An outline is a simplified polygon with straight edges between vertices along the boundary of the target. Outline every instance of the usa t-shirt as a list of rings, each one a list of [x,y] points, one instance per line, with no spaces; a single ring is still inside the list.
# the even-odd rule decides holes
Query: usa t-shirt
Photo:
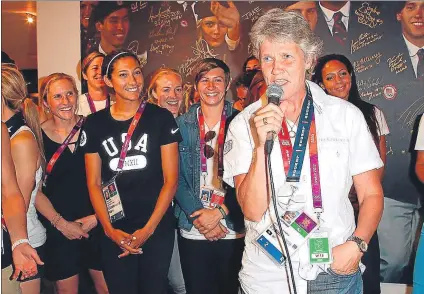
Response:
[[[129,146],[122,173],[116,179],[117,186],[123,206],[125,217],[113,223],[113,227],[124,230],[129,233],[141,228],[146,224],[152,214],[164,182],[163,177],[161,151],[161,146],[176,142],[180,142],[182,138],[177,125],[171,113],[167,110],[152,104],[147,104],[140,120],[132,136]],[[108,182],[115,175],[122,147],[132,118],[124,121],[115,120],[110,113],[110,107],[88,116],[82,130],[80,145],[86,153],[98,153],[102,161],[101,169],[102,183]],[[174,223],[171,204],[157,229],[174,227]]]

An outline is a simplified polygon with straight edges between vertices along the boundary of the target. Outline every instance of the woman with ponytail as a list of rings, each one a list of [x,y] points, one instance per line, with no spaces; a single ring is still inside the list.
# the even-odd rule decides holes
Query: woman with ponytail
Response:
[[[6,123],[11,141],[11,149],[12,157],[16,170],[16,175],[19,187],[25,201],[25,205],[27,212],[27,227],[29,240],[22,240],[30,243],[31,246],[37,250],[39,256],[43,259],[43,245],[46,241],[46,231],[38,219],[34,204],[37,192],[40,186],[45,162],[43,143],[38,115],[37,107],[27,96],[26,84],[22,75],[14,65],[8,64],[2,64],[1,68],[2,104],[2,121]],[[38,275],[29,278],[21,280],[21,289],[24,294],[40,293],[40,278],[43,272],[43,266],[38,265]]]

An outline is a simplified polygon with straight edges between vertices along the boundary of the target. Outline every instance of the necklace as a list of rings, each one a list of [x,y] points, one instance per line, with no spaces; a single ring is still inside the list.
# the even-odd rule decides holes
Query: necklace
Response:
[[[289,125],[287,118],[286,121],[286,122],[289,127],[290,128],[289,133],[290,138],[295,138],[296,134],[296,131],[294,131],[294,128],[300,117],[300,112],[297,118],[291,127],[290,123]]]

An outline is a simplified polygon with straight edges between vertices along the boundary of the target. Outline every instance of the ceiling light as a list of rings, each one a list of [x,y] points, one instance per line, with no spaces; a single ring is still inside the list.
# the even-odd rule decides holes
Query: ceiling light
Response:
[[[27,14],[27,19],[26,17],[27,23],[31,24],[34,23],[35,18],[32,14],[28,13]]]

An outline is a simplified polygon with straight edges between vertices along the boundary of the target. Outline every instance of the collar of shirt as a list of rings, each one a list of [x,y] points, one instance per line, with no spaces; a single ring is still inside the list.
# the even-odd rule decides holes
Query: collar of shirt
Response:
[[[325,17],[327,23],[333,25],[334,20],[333,19],[334,14],[339,11],[343,14],[342,20],[345,25],[346,29],[348,29],[348,22],[350,14],[350,1],[347,1],[347,2],[341,9],[337,11],[333,11],[326,8],[322,6],[320,2],[319,1],[319,5]]]
[[[424,47],[421,48],[413,44],[410,41],[409,42],[403,34],[403,37],[405,41],[409,54],[410,57],[412,57],[416,56],[419,49],[424,49]]]
[[[101,46],[101,44],[99,44],[99,46],[98,50],[101,54],[106,55],[108,54],[105,52]]]

